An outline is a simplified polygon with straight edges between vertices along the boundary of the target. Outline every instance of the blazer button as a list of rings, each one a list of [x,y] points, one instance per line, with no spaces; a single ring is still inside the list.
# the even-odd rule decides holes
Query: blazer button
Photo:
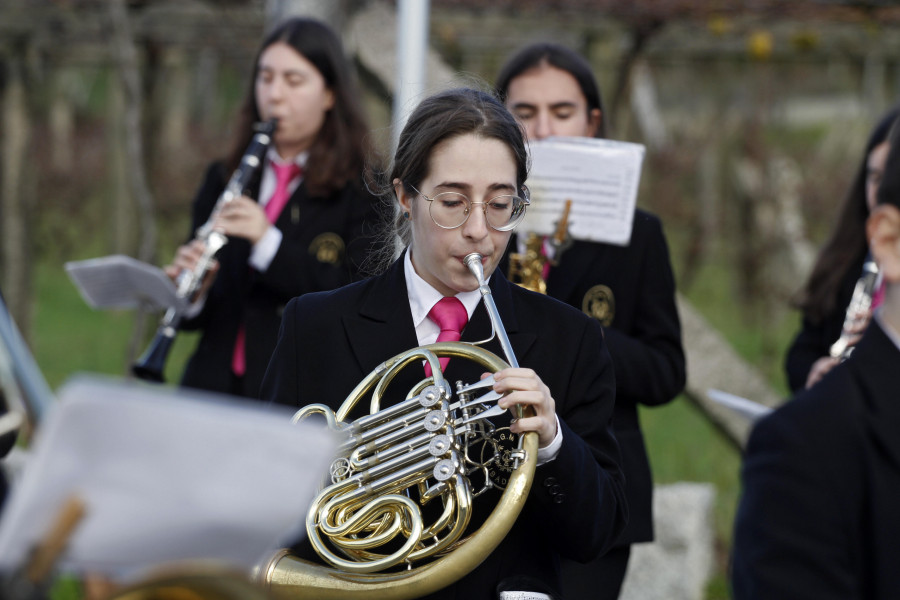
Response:
[[[552,486],[557,485],[557,481],[555,477],[548,477],[544,480],[543,485],[548,488]]]
[[[558,484],[553,484],[555,485],[549,486],[549,493],[554,496],[559,495],[562,493],[562,486]]]
[[[565,498],[565,494],[563,493],[559,493],[554,495],[553,496],[553,501],[558,504],[560,504],[564,502]]]

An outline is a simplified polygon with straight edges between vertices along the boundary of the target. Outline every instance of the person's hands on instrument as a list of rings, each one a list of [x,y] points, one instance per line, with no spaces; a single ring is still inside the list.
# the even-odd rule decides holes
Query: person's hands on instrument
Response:
[[[164,272],[173,282],[177,282],[179,275],[184,271],[193,271],[197,265],[204,253],[205,245],[202,241],[195,239],[188,243],[179,247],[176,251],[174,259],[172,263],[164,267]],[[197,293],[191,301],[204,296],[208,291],[214,280],[219,268],[219,263],[214,258]]]
[[[855,345],[859,341],[871,320],[872,314],[872,309],[854,311],[851,315],[849,319],[845,322],[842,336],[849,337],[848,347]]]
[[[872,310],[866,309],[847,315],[841,335],[847,342],[844,352],[851,348],[860,340],[870,321],[872,316]],[[827,356],[819,359],[814,363],[809,372],[805,386],[806,390],[811,387],[820,380],[835,366],[840,363],[842,357],[836,357]]]
[[[224,205],[215,221],[215,227],[227,235],[247,239],[254,245],[261,239],[271,225],[261,205],[245,196],[241,196]]]
[[[840,359],[829,356],[825,356],[820,358],[814,362],[812,367],[808,375],[805,386],[807,389],[811,387],[820,380],[834,367],[840,362]]]
[[[529,431],[537,431],[539,438],[539,447],[543,448],[549,445],[555,438],[557,431],[557,421],[555,411],[555,402],[550,393],[549,389],[532,369],[524,368],[507,368],[495,373],[493,390],[499,393],[511,392],[499,400],[498,404],[503,408],[508,409],[517,404],[533,407],[535,415],[512,420],[510,431],[514,433],[523,433]]]

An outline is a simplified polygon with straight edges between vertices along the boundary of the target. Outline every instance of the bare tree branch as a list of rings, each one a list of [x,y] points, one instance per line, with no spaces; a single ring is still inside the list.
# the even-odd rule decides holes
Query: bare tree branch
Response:
[[[117,67],[124,91],[124,113],[126,160],[129,187],[137,203],[140,217],[139,222],[140,240],[138,254],[138,258],[145,262],[154,262],[156,252],[157,238],[153,199],[147,183],[141,126],[141,120],[143,109],[143,98],[137,53],[124,0],[109,0],[109,13],[112,24],[112,46],[114,55],[118,58]],[[128,354],[128,363],[131,363],[143,336],[145,315],[144,310],[138,310]]]

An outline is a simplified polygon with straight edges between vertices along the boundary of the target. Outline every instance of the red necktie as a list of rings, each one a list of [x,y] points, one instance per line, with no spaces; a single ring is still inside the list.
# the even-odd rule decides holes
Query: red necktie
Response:
[[[877,308],[883,303],[885,291],[885,284],[883,280],[873,296],[870,308],[872,312]]]
[[[276,189],[264,209],[269,222],[274,224],[290,197],[289,184],[294,178],[302,174],[302,170],[296,163],[280,164],[272,162],[271,164],[276,176]],[[239,328],[235,344],[231,363],[232,371],[237,375],[242,377],[245,373],[246,367],[245,344],[245,328],[243,324]]]
[[[270,223],[274,224],[289,199],[290,195],[288,190],[290,182],[296,177],[302,174],[302,169],[296,163],[282,164],[271,163],[276,176],[276,188],[265,208],[265,212]]]
[[[546,259],[542,267],[542,279],[546,282],[549,276],[550,269],[551,267],[551,263],[548,257],[546,246],[548,242],[548,237],[544,236],[542,240],[541,249],[541,255]]]
[[[460,340],[462,330],[466,325],[468,318],[467,312],[463,304],[458,298],[452,296],[443,298],[434,305],[427,316],[440,327],[440,332],[437,338],[437,342],[450,341],[454,342]],[[442,373],[445,369],[450,357],[443,357],[439,359]],[[425,368],[426,377],[432,375],[430,365],[426,363]]]

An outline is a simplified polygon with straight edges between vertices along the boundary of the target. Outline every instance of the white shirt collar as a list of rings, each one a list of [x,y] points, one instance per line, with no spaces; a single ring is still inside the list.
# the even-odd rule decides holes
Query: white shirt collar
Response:
[[[283,160],[274,148],[271,147],[267,150],[265,167],[263,170],[260,185],[258,201],[262,207],[266,205],[274,193],[276,186],[276,178],[272,164],[287,165],[288,161]],[[294,158],[293,162],[302,168],[305,167],[309,154],[308,152],[303,152]],[[302,176],[293,179],[289,184],[288,189],[289,194],[293,194],[295,190],[299,187],[303,178]]]
[[[413,322],[417,334],[419,345],[423,345],[435,342],[440,331],[438,325],[428,318],[428,314],[433,306],[444,296],[434,288],[416,273],[411,261],[411,249],[408,248],[404,255],[404,271]],[[477,290],[455,294],[465,307],[470,320],[481,299],[481,292]]]
[[[269,161],[280,165],[284,165],[293,162],[301,167],[305,167],[307,161],[309,156],[309,152],[305,151],[294,157],[293,161],[287,161],[282,158],[274,147],[270,146],[267,151],[266,157]]]

